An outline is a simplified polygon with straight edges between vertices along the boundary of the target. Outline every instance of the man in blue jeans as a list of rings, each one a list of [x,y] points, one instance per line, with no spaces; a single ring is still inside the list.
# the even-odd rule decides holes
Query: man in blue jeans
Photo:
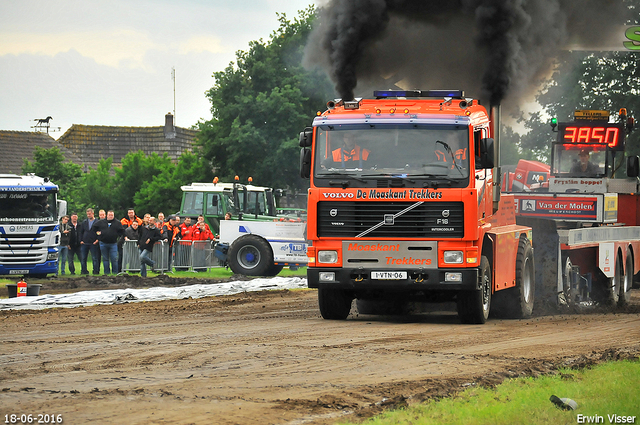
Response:
[[[81,266],[81,274],[85,275],[89,274],[87,263],[89,250],[91,253],[93,264],[93,274],[99,274],[100,268],[100,251],[96,234],[93,226],[97,221],[95,218],[94,211],[91,207],[86,210],[87,218],[79,225],[80,254]]]
[[[114,211],[109,210],[106,215],[106,219],[100,220],[94,225],[99,242],[103,264],[104,275],[107,275],[111,273],[116,274],[119,272],[118,267],[118,254],[117,241],[124,233],[124,229],[120,221],[115,219]]]
[[[71,227],[68,222],[70,217],[66,215],[61,218],[60,231],[59,261],[60,269],[60,274],[65,276],[65,271],[67,259],[69,251],[69,247],[71,234]]]
[[[141,276],[146,278],[147,274],[146,265],[153,267],[155,263],[150,257],[155,243],[161,239],[162,235],[156,224],[156,220],[154,217],[150,217],[147,225],[143,226],[141,236],[138,241],[138,245],[140,250]]]

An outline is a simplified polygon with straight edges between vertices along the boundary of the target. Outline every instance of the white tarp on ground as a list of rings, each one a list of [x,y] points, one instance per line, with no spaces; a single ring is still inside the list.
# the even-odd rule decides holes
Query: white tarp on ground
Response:
[[[199,298],[211,296],[231,295],[239,293],[266,290],[307,288],[307,279],[299,277],[274,277],[272,278],[261,278],[245,281],[237,281],[194,285],[178,287],[160,287],[145,289],[127,289],[87,291],[66,294],[19,297],[4,299],[0,299],[0,310],[17,309],[42,309],[60,307],[75,307],[102,304],[116,304],[128,302],[157,301],[174,299]]]

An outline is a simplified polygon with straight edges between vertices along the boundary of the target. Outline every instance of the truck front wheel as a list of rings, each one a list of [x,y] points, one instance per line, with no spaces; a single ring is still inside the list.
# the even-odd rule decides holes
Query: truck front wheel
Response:
[[[489,316],[491,304],[491,289],[492,283],[490,263],[486,257],[482,255],[480,265],[480,289],[471,291],[460,291],[457,296],[457,308],[459,317],[463,324],[484,324]]]
[[[328,288],[321,288],[318,289],[318,298],[320,313],[324,319],[333,320],[344,320],[348,317],[351,307],[353,297],[343,290]]]
[[[228,262],[229,266],[234,273],[251,276],[267,276],[273,265],[273,256],[271,248],[267,241],[260,237],[253,235],[247,235],[235,240],[229,249],[228,256]]]

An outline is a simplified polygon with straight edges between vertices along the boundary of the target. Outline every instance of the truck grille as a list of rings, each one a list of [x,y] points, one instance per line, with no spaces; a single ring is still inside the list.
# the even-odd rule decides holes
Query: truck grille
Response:
[[[4,234],[0,236],[0,264],[22,264],[26,265],[33,264],[37,264],[46,261],[48,253],[48,249],[45,243],[47,234]]]
[[[358,236],[377,225],[380,226],[361,236],[367,238],[460,238],[464,236],[464,210],[462,202],[425,202],[396,217],[398,213],[417,204],[414,202],[318,202],[318,237],[334,237],[349,238]],[[388,224],[378,225],[386,220]]]

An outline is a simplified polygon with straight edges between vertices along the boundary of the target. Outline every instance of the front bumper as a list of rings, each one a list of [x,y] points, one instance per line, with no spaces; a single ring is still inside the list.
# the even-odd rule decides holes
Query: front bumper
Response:
[[[479,268],[423,269],[394,269],[394,271],[407,271],[407,279],[397,280],[383,280],[371,279],[371,272],[379,269],[359,268],[355,269],[337,268],[323,268],[309,267],[307,271],[308,288],[330,288],[356,291],[361,290],[378,290],[388,292],[408,292],[421,291],[425,292],[440,291],[479,290]],[[460,282],[445,281],[446,272],[462,273],[462,278]],[[320,272],[335,272],[335,281],[320,281]]]
[[[18,264],[4,265],[0,265],[0,275],[18,275],[49,274],[56,273],[58,269],[58,264],[57,260],[50,260],[43,263],[36,264],[22,265]]]

